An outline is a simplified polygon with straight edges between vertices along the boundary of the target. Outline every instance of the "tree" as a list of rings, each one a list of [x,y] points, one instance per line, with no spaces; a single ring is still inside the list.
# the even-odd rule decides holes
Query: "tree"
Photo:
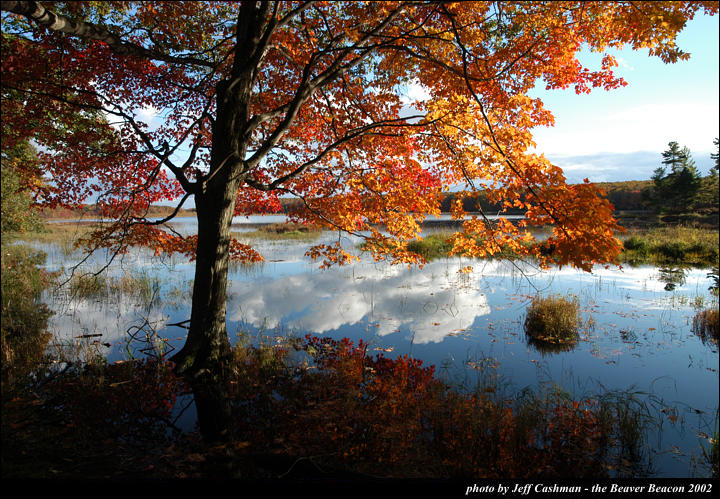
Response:
[[[36,152],[32,145],[26,141],[18,143],[15,147],[2,152],[2,171],[0,177],[2,187],[1,204],[1,230],[3,234],[8,231],[21,232],[37,230],[42,226],[37,214],[32,208],[32,201],[31,191],[33,186],[39,182],[39,176],[36,171],[37,165],[37,157]],[[35,173],[28,176],[28,172]]]
[[[662,164],[670,167],[670,173],[674,173],[680,171],[686,164],[688,160],[688,155],[687,148],[680,149],[679,145],[675,140],[668,143],[668,149],[662,153],[663,161],[662,159]]]
[[[693,160],[691,152],[685,145],[681,150],[677,142],[671,141],[668,145],[668,149],[662,153],[662,163],[670,168],[669,172],[663,167],[658,167],[652,176],[653,184],[653,202],[660,211],[677,212],[684,212],[693,207],[697,200],[702,184],[702,180]]]
[[[279,209],[279,196],[293,196],[302,201],[292,215],[296,220],[364,236],[371,255],[398,263],[422,263],[421,257],[406,248],[425,216],[438,213],[441,192],[451,186],[464,186],[452,214],[463,217],[463,200],[483,194],[490,202],[526,210],[526,219],[518,225],[481,217],[468,219],[453,240],[455,253],[481,257],[509,247],[547,263],[570,264],[588,270],[597,262],[612,262],[620,250],[612,208],[593,184],[567,185],[560,169],[540,155],[530,153],[533,127],[552,125],[553,115],[527,93],[542,79],[549,89],[574,87],[579,94],[597,87],[609,90],[626,84],[612,72],[616,59],[606,53],[598,69],[583,68],[575,56],[583,45],[602,53],[608,47],[644,47],[667,63],[688,58],[674,43],[674,38],[699,9],[716,14],[716,2],[203,2],[49,2],[4,2],[3,37],[3,119],[12,121],[17,137],[31,137],[45,148],[40,158],[50,183],[37,197],[44,204],[73,206],[96,194],[110,222],[86,241],[89,250],[102,245],[120,252],[135,244],[188,253],[196,262],[190,329],[185,346],[175,357],[180,372],[212,367],[229,351],[224,319],[228,259],[257,260],[260,254],[230,238],[231,216]],[[198,235],[187,238],[163,229],[162,223],[144,217],[149,203],[175,199],[179,208],[192,196],[197,210]],[[313,247],[308,254],[328,265],[348,263],[354,257],[338,244]],[[552,223],[554,232],[546,241],[534,241],[527,226]]]

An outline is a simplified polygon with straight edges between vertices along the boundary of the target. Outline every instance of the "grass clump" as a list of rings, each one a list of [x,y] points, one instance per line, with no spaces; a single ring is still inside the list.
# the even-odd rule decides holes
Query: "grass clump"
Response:
[[[579,313],[579,302],[577,297],[554,296],[543,297],[535,296],[528,308],[524,325],[526,334],[534,340],[556,344],[567,344],[576,342],[578,335]]]
[[[695,334],[700,337],[703,343],[711,342],[710,343],[718,344],[720,333],[720,313],[717,308],[709,308],[697,312],[693,319],[693,324],[692,329]]]

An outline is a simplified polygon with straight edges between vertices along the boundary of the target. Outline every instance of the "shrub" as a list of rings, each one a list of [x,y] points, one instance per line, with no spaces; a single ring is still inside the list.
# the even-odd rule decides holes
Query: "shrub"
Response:
[[[173,450],[170,444],[180,445],[182,441],[172,419],[174,405],[178,397],[188,392],[183,381],[175,376],[167,364],[148,359],[143,361],[114,364],[65,364],[65,368],[48,370],[42,373],[32,389],[4,398],[2,408],[2,452],[3,478],[88,479],[127,477],[148,479],[174,465],[180,456],[166,459],[165,455]]]
[[[286,368],[267,368],[267,347],[245,348],[241,355],[236,354],[235,371],[228,388],[232,409],[230,437],[247,457],[285,454],[292,458],[282,471],[286,473],[292,463],[311,462],[322,473],[343,470],[368,476],[409,478],[583,476],[607,476],[610,471],[621,475],[634,470],[622,468],[622,460],[642,460],[640,453],[628,453],[642,442],[644,423],[635,407],[626,402],[627,396],[588,398],[582,400],[527,391],[512,401],[500,393],[500,386],[488,392],[482,388],[463,392],[435,378],[433,366],[425,367],[420,361],[404,356],[393,358],[367,355],[367,344],[307,336],[306,341],[295,345],[304,359],[293,367],[286,363],[290,357],[284,346],[275,349]],[[637,432],[628,437],[625,425]]]
[[[553,343],[571,343],[577,341],[579,317],[579,303],[576,297],[567,298],[560,296],[534,297],[528,308],[525,323],[525,331],[532,339]]]
[[[625,250],[636,251],[643,253],[647,253],[648,247],[647,242],[637,236],[632,236],[627,240],[623,242]]]

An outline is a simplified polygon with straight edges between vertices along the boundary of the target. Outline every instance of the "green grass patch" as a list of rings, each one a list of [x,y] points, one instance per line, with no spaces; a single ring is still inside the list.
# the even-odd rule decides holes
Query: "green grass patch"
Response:
[[[449,257],[449,254],[454,245],[448,241],[456,232],[442,231],[427,235],[421,239],[410,240],[407,245],[407,249],[424,257],[425,259],[430,260]],[[513,258],[518,256],[515,253],[505,250],[485,258]],[[477,238],[478,245],[482,245],[482,240]]]
[[[635,230],[623,241],[624,249],[620,256],[622,262],[634,264],[654,264],[658,265],[675,264],[683,264],[700,267],[716,265],[718,260],[718,238],[719,234],[717,230],[675,226],[655,228],[647,230]]]
[[[408,243],[407,249],[424,257],[425,259],[430,260],[447,257],[453,245],[448,241],[453,234],[452,232],[438,232],[428,235],[420,240],[413,240]]]

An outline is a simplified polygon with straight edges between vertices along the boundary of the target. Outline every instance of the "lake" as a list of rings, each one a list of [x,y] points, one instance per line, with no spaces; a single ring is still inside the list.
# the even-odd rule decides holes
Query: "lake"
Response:
[[[303,254],[311,243],[337,241],[336,233],[322,233],[315,242],[253,240],[266,262],[252,266],[232,265],[229,278],[227,322],[231,343],[241,337],[269,341],[277,337],[311,334],[371,342],[368,351],[392,356],[409,354],[435,366],[437,375],[461,386],[473,387],[479,376],[493,376],[507,385],[510,394],[523,388],[558,385],[577,398],[604,390],[627,390],[635,392],[656,412],[659,424],[648,437],[656,476],[692,476],[706,471],[693,465],[702,458],[701,443],[709,447],[706,436],[713,434],[718,405],[718,345],[703,342],[691,329],[695,312],[718,304],[709,290],[708,268],[675,272],[650,266],[595,269],[592,274],[565,268],[543,271],[526,262],[474,261],[456,258],[433,261],[421,269],[374,262],[365,257],[353,265],[322,270]],[[44,299],[55,313],[49,325],[57,343],[91,346],[112,361],[127,359],[129,355],[141,355],[142,342],[128,342],[128,333],[147,322],[164,339],[168,349],[180,349],[187,331],[175,324],[189,319],[194,265],[181,257],[154,257],[144,250],[136,250],[112,262],[109,276],[130,276],[150,282],[155,298],[129,293],[86,299],[72,298],[64,287],[46,295]],[[527,341],[523,326],[526,308],[534,295],[569,294],[579,297],[584,325],[579,343],[569,351],[545,351]],[[81,258],[79,253],[67,254],[54,245],[36,245],[48,253],[48,269],[66,269]],[[105,255],[96,254],[83,265],[81,272],[98,270],[105,262]],[[244,218],[249,224],[283,222],[284,217]],[[182,219],[175,227],[192,234],[195,219]],[[457,272],[470,263],[474,268],[472,275]],[[185,423],[192,426],[192,410],[185,412]],[[342,235],[350,249],[359,242]],[[239,228],[244,220],[234,220]]]

